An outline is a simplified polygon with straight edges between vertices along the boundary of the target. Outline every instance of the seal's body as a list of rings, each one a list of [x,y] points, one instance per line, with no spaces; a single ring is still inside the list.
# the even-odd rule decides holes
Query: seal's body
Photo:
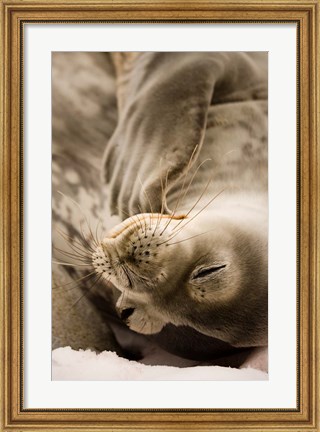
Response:
[[[107,233],[99,235],[86,259],[96,273],[98,282],[88,297],[108,318],[117,312],[123,322],[134,332],[146,335],[166,349],[184,357],[209,361],[240,351],[245,354],[250,347],[265,346],[267,342],[267,100],[266,54],[226,53],[132,53],[112,55],[117,82],[118,110],[117,124],[105,149],[102,169],[104,186],[111,212],[120,218]]]

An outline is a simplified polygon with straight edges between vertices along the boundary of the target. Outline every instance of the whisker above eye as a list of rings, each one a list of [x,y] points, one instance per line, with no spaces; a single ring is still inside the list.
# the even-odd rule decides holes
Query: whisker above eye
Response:
[[[139,175],[138,174],[138,179],[142,187],[143,192],[146,197],[149,204],[151,213],[150,218],[150,228],[152,223],[151,220],[152,222],[152,216],[154,212],[153,211],[152,205],[148,194],[145,187],[144,186],[141,179]]]
[[[162,216],[162,214],[164,207],[164,202],[165,196],[164,198],[165,192],[162,177],[161,173],[162,171],[162,158],[160,158],[160,170],[159,168],[160,175],[159,175],[161,191],[161,203],[160,214],[159,213],[158,215],[155,229],[153,232],[153,236],[158,226],[160,218],[160,215]]]
[[[213,160],[209,158],[207,159],[206,159],[200,163],[193,174],[185,191],[182,200],[187,196],[188,191],[189,191],[192,184],[198,172],[203,165],[207,162],[212,161]]]
[[[213,174],[209,179],[204,189],[201,193],[199,197],[196,201],[192,206],[188,212],[187,211],[186,218],[187,218],[192,211],[197,205],[199,203],[206,192],[214,176]],[[175,226],[174,230],[176,230],[179,225],[181,224],[182,220]]]
[[[178,208],[184,189],[185,184],[187,179],[187,175],[188,175],[191,168],[192,162],[195,155],[199,147],[199,145],[197,144],[194,149],[188,162],[188,163],[182,184],[175,207],[173,213],[174,215]]]
[[[173,217],[176,213],[178,207],[180,203],[181,197],[183,193],[184,188],[188,173],[189,173],[192,163],[192,161],[197,150],[199,146],[198,144],[197,144],[192,152],[192,153],[187,165],[186,171],[183,178],[182,186],[181,186],[177,201],[176,202],[172,215],[162,232],[159,234],[161,235],[163,234],[171,222]]]
[[[168,246],[178,244],[194,238],[204,235],[215,230],[216,229],[211,229],[213,230],[209,230],[204,232],[187,238],[176,242],[171,243],[167,243]]]
[[[146,234],[147,231],[147,227],[146,218],[143,218],[144,224],[144,228]],[[138,208],[141,215],[143,212],[140,205],[138,205]],[[142,226],[141,227],[142,229]]]
[[[176,226],[173,230],[173,233],[169,238],[164,241],[160,243],[158,243],[159,246],[164,244],[171,245],[180,243],[188,240],[192,238],[199,237],[197,236],[203,235],[214,230],[210,230],[200,234],[198,234],[188,238],[189,239],[184,239],[180,241],[172,243],[168,243],[177,236],[185,227],[187,225],[191,222],[203,211],[221,194],[226,190],[226,188],[222,190],[217,194],[200,210],[190,219],[176,231]],[[179,225],[181,221],[177,224]]]
[[[183,230],[183,228],[191,222],[201,213],[217,198],[228,188],[224,188],[219,192],[211,199],[209,201],[204,207],[200,210],[190,219],[188,219],[188,221],[175,233],[177,234]]]
[[[170,168],[166,171],[165,180],[165,185],[163,185],[161,173],[160,174],[161,192],[161,207],[160,214],[158,214],[157,222],[154,230],[152,236],[154,236],[156,231],[158,228],[164,212],[164,210],[166,203],[166,195],[168,187],[168,177],[170,169]],[[161,164],[162,159],[161,157],[160,162]],[[161,168],[160,171],[161,172]]]

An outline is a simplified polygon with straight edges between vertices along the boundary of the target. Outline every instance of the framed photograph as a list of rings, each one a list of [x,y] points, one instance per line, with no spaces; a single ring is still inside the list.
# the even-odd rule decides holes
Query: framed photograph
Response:
[[[301,430],[320,431],[318,411],[319,399],[319,218],[319,1],[295,2],[220,2],[139,2],[121,1],[47,3],[36,0],[28,2],[2,1],[1,102],[2,113],[1,194],[2,229],[1,274],[1,431],[66,430],[74,431],[153,430]]]

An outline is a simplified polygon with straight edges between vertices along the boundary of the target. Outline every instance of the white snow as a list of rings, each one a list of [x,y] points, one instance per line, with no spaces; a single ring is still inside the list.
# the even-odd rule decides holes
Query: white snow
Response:
[[[85,350],[76,351],[68,347],[55,349],[52,353],[52,379],[60,381],[72,381],[123,380],[138,381],[150,380],[154,381],[158,380],[162,381],[175,380],[207,380],[230,381],[261,381],[268,380],[268,373],[255,369],[252,366],[239,369],[215,366],[195,366],[182,368],[171,366],[163,366],[147,365],[125,359],[120,357],[114,352],[106,351],[98,354],[90,350]]]

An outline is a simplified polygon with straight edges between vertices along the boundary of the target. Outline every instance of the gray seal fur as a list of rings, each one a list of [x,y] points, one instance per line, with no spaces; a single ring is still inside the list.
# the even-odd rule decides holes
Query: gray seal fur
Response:
[[[101,284],[113,296],[116,310],[128,327],[139,333],[145,334],[167,349],[185,357],[208,360],[253,347],[267,345],[267,54],[257,53],[144,53],[133,55],[129,62],[124,56],[119,72],[119,61],[113,58],[118,81],[118,120],[104,152],[102,171],[112,214],[118,214],[123,221],[102,238],[93,258],[94,267],[99,259],[112,269]],[[116,260],[138,259],[135,250],[130,249],[132,240],[136,240],[144,259],[139,270],[131,266],[135,274],[128,287],[128,276],[114,264]],[[163,246],[148,246],[151,233],[159,237],[170,219],[170,223],[162,235],[175,236]],[[101,290],[91,302],[102,304]],[[188,215],[189,211],[204,190],[201,199]],[[140,240],[141,234],[148,235],[141,247]],[[180,194],[193,179],[186,195]],[[209,206],[201,210],[214,196],[218,195]],[[202,211],[191,221],[191,216],[198,211]],[[146,253],[152,254],[147,264]],[[187,223],[182,231],[176,231]]]

